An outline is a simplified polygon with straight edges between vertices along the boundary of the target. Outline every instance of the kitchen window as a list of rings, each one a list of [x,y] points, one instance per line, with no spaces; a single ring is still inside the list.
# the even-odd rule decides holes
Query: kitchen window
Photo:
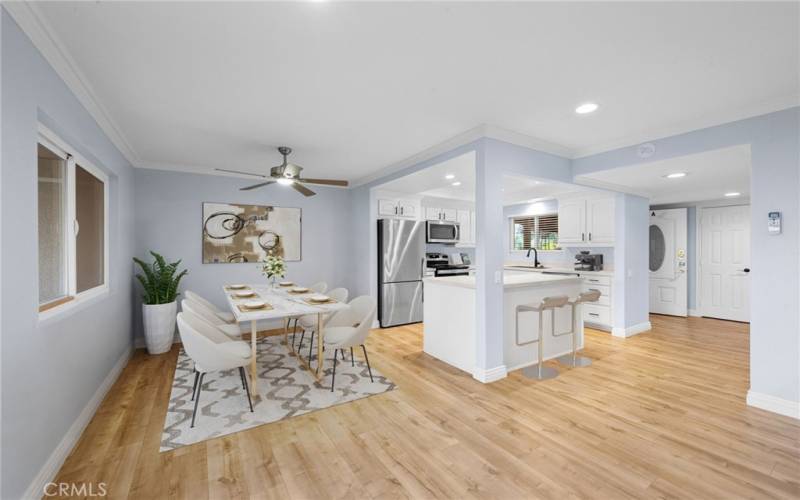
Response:
[[[38,180],[37,205],[39,312],[49,314],[81,299],[106,291],[108,280],[108,178],[106,174],[79,155],[48,129],[40,126],[37,150]]]
[[[515,251],[524,251],[530,248],[535,248],[538,250],[559,250],[558,243],[558,214],[542,214],[544,215],[512,217],[511,222],[511,248]]]

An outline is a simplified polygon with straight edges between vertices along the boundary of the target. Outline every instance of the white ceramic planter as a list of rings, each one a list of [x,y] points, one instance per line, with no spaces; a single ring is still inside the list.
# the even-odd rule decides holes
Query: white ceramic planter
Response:
[[[177,301],[166,304],[148,305],[143,305],[144,332],[146,345],[147,349],[150,354],[159,354],[169,351],[173,342],[176,323]]]

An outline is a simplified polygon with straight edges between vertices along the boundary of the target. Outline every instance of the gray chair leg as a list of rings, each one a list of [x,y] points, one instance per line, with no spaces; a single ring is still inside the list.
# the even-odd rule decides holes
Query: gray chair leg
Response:
[[[251,399],[245,373],[244,367],[240,367],[239,369],[243,384],[243,388],[248,400],[250,411],[253,412],[252,400]]]
[[[305,333],[305,329],[303,329],[300,339],[299,345],[298,345],[296,349],[302,348],[302,344],[304,340]]]
[[[338,359],[336,350],[335,349],[334,356],[333,369],[332,373],[331,392],[333,392],[334,391],[335,375],[336,368]]]
[[[314,337],[313,331],[312,330],[310,341],[308,358],[308,362],[310,363],[312,358],[311,359],[313,347]]]
[[[351,366],[355,367],[354,366],[354,360],[353,351],[353,347],[350,347],[351,361]]]
[[[191,428],[193,428],[195,423],[196,414],[199,404],[200,395],[201,395],[203,381],[205,373],[201,373],[199,379],[198,390],[195,399],[195,403],[193,412],[192,417]]]
[[[374,382],[373,375],[372,377],[371,369],[368,358],[366,349],[364,344],[361,345],[363,351],[368,368],[369,375],[370,375],[371,382]]]

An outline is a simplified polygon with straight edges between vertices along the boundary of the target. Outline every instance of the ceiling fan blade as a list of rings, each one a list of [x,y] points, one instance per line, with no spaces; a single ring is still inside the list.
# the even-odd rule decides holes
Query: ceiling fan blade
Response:
[[[291,184],[293,188],[307,197],[314,196],[316,193],[296,181]]]
[[[337,186],[346,187],[349,185],[348,181],[343,180],[321,179],[300,178],[299,181],[302,182],[312,184]]]
[[[232,173],[255,176],[264,178],[268,178],[265,175],[248,172],[233,170],[215,168],[214,170],[231,173]]]
[[[239,189],[243,191],[255,189],[257,188],[275,183],[275,181],[268,181],[261,183],[241,188]]]

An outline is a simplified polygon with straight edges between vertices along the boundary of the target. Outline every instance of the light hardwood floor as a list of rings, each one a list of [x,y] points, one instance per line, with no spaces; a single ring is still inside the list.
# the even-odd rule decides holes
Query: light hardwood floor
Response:
[[[586,354],[596,360],[591,367],[571,370],[562,367],[560,378],[537,383],[516,373],[501,381],[486,386],[422,353],[420,325],[374,331],[369,340],[370,362],[399,385],[395,391],[163,453],[158,451],[177,351],[154,357],[137,351],[59,473],[57,481],[81,483],[106,482],[111,497],[160,498],[389,498],[393,497],[506,498],[798,498],[800,494],[800,422],[745,406],[748,383],[748,326],[709,319],[652,316],[653,331],[623,341],[602,332],[588,331]]]

